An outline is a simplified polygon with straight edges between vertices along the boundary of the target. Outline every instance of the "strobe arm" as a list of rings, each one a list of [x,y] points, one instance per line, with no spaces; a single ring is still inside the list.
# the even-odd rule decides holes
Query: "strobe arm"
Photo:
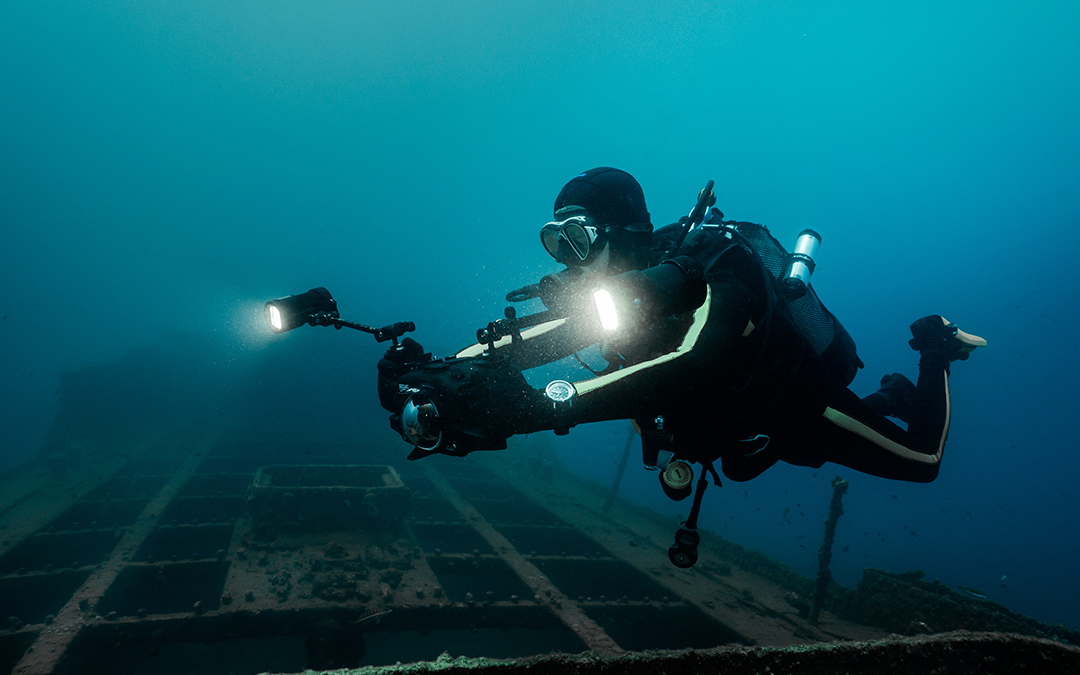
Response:
[[[323,287],[318,287],[301,294],[283,297],[267,302],[264,308],[264,315],[270,329],[276,333],[284,333],[305,324],[313,326],[333,326],[337,329],[346,327],[372,334],[378,342],[392,341],[397,347],[397,338],[405,333],[415,330],[415,324],[411,322],[399,322],[378,328],[347,321],[340,318],[337,308],[337,304],[328,290]]]
[[[399,322],[379,328],[372,327],[340,319],[339,317],[327,317],[326,322],[318,325],[333,325],[336,329],[340,329],[344,327],[361,331],[373,335],[378,343],[392,340],[394,348],[398,346],[397,338],[407,333],[415,330],[415,326],[414,322]]]

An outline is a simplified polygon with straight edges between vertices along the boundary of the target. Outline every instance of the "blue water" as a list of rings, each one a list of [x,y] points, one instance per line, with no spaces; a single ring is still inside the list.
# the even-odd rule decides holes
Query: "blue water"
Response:
[[[374,362],[381,350],[368,337],[307,328],[271,342],[258,320],[264,300],[322,285],[332,289],[345,318],[377,325],[410,318],[426,348],[445,355],[470,342],[476,328],[501,315],[504,293],[557,269],[536,241],[558,190],[574,174],[599,164],[624,168],[641,181],[656,224],[677,220],[709,178],[728,217],[766,223],[785,244],[806,226],[824,234],[814,287],[855,338],[866,366],[853,388],[868,394],[885,372],[916,373],[906,326],[920,315],[940,313],[991,343],[952,371],[953,426],[940,478],[926,485],[889,482],[828,465],[819,470],[777,466],[755,481],[709,490],[702,523],[811,575],[834,474],[851,480],[833,563],[837,580],[852,586],[864,567],[925,570],[928,578],[977,588],[1016,611],[1080,629],[1076,412],[1080,223],[1080,51],[1075,38],[1080,8],[1076,2],[647,2],[483,1],[140,3],[97,1],[5,3],[0,8],[0,345],[0,468],[32,458],[52,422],[62,371],[111,362],[133,349],[163,344],[181,331],[199,332],[247,354],[285,350],[327,372],[327,387],[268,383],[283,408],[291,397],[325,400],[339,422],[392,438],[374,394]],[[612,479],[626,427],[611,423],[545,440],[573,467],[606,483]],[[623,494],[663,506],[654,478],[631,465]]]

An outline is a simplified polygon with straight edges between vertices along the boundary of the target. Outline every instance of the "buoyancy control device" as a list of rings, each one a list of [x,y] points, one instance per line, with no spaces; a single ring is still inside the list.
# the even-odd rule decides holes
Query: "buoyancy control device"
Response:
[[[817,295],[813,287],[807,284],[801,297],[787,298],[786,303],[795,325],[828,371],[835,386],[846,387],[852,382],[858,370],[865,366],[857,354],[855,342],[837,318],[826,308]],[[782,284],[785,273],[792,263],[792,256],[767,229],[764,225],[740,221],[722,221],[723,214],[714,208],[706,224],[713,224],[735,230],[748,242],[772,277]]]
[[[674,244],[668,250],[668,255],[682,253],[685,239],[691,229],[698,236],[726,236],[733,246],[744,246],[760,261],[767,286],[768,306],[766,313],[765,337],[761,349],[762,356],[768,343],[769,326],[776,311],[784,311],[824,367],[834,387],[847,387],[864,364],[857,355],[855,342],[840,322],[821,302],[809,281],[814,265],[813,256],[821,242],[821,236],[811,230],[804,230],[800,235],[794,254],[788,252],[764,225],[741,221],[724,221],[722,212],[714,207],[704,219],[699,211],[706,198],[711,198],[712,180],[698,197],[698,206],[689,218],[683,220]],[[718,487],[721,483],[711,461],[706,459],[702,462],[702,474],[697,482],[694,501],[687,520],[683,521],[669,550],[669,559],[677,567],[688,568],[697,562],[700,537],[695,527],[709,473]],[[692,468],[684,462],[679,467],[679,489],[673,493],[665,479],[666,471],[661,473],[661,481],[666,493],[675,500],[688,496],[693,474]],[[753,444],[763,438],[764,444],[756,444],[757,450],[763,449],[770,442],[767,436],[758,435],[745,440]],[[724,247],[705,265],[706,270],[718,261],[730,247]],[[646,434],[642,432],[643,454],[649,454]],[[685,248],[692,248],[695,242],[687,241]]]

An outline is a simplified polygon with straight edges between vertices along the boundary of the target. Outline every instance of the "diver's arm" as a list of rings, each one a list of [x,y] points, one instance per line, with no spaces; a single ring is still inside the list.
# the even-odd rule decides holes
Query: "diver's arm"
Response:
[[[622,368],[616,371],[573,383],[578,395],[572,405],[542,417],[544,426],[517,430],[513,433],[525,433],[543,428],[567,428],[582,423],[655,415],[686,395],[696,392],[709,395],[709,387],[720,386],[735,365],[734,358],[753,329],[748,300],[741,286],[724,283],[709,284],[706,300],[694,313],[688,329],[673,350]]]
[[[575,383],[577,395],[570,405],[556,405],[542,390],[528,385],[514,356],[515,347],[465,351],[460,357],[409,363],[406,374],[399,375],[388,367],[380,385],[385,408],[393,413],[391,424],[398,432],[408,431],[410,419],[421,431],[439,430],[439,447],[419,448],[431,453],[452,447],[451,454],[504,447],[507,436],[543,430],[564,430],[581,423],[640,417],[670,409],[691,395],[710,395],[715,388],[725,386],[744,351],[744,338],[753,328],[750,318],[750,302],[744,287],[722,277],[701,285],[701,298],[689,306],[679,304],[670,316],[688,316],[685,326],[672,341],[666,319],[639,324],[638,340],[655,343],[653,353],[615,371]],[[548,334],[571,325],[569,321],[528,334],[528,345],[550,360],[554,353],[541,348]],[[439,414],[429,423],[415,414],[418,407],[405,404],[414,397],[416,401],[433,401]],[[599,321],[588,330],[574,328],[586,344],[598,341]],[[677,275],[674,267],[660,272]],[[569,343],[553,340],[551,344],[563,346]],[[657,298],[649,296],[642,308]],[[413,413],[411,417],[401,412],[406,408]]]

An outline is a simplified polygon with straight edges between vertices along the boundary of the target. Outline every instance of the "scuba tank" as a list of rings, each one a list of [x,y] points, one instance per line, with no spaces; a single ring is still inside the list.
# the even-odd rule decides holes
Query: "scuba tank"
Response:
[[[796,245],[781,281],[781,285],[784,295],[790,302],[806,295],[809,285],[809,280],[816,266],[814,257],[821,243],[821,236],[812,229],[804,229],[799,235],[796,241]]]

